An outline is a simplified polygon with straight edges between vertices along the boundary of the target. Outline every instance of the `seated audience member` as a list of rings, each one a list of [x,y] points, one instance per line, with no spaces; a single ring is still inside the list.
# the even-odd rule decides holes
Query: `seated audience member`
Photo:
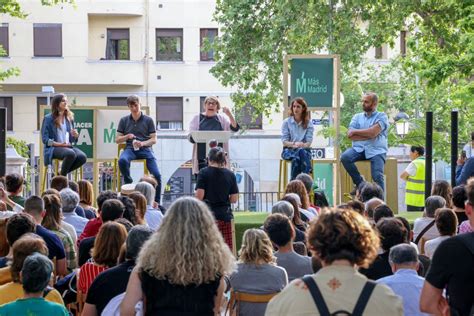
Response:
[[[63,245],[60,239],[52,232],[41,225],[45,209],[43,200],[39,196],[33,195],[28,198],[25,202],[24,212],[32,216],[34,220],[36,225],[35,229],[35,233],[44,239],[48,248],[49,259],[55,259],[55,270],[57,275],[61,276],[66,275],[67,271],[66,253]]]
[[[137,224],[136,215],[136,211],[134,201],[128,196],[122,195],[118,198],[119,202],[120,200],[124,206],[123,218],[129,221],[132,225],[136,225]]]
[[[293,206],[294,213],[292,221],[296,228],[297,228],[302,231],[306,231],[307,225],[307,223],[309,220],[304,214],[300,212],[300,207],[301,203],[298,195],[293,193],[288,193],[280,200],[288,202]]]
[[[364,215],[365,209],[365,205],[361,202],[357,200],[350,200],[352,201],[348,201],[347,204],[351,209],[357,212],[362,215]]]
[[[422,218],[417,218],[414,222],[414,241],[418,246],[421,250],[421,238],[424,238],[425,241],[433,239],[440,236],[435,224],[435,211],[440,208],[444,208],[446,204],[445,198],[438,196],[431,196],[426,199],[425,204],[425,210]]]
[[[435,180],[433,184],[431,192],[431,196],[440,196],[444,198],[446,202],[446,206],[445,207],[452,209],[453,205],[452,200],[453,197],[451,185],[445,180]]]
[[[51,194],[56,195],[59,197],[60,197],[59,191],[55,190],[57,189],[49,188],[42,192],[41,198],[42,197],[45,195]]]
[[[294,280],[279,294],[269,302],[265,315],[317,315],[322,310],[327,309],[328,313],[341,312],[352,313],[364,287],[375,285],[371,294],[362,301],[362,307],[358,315],[403,315],[402,301],[386,286],[368,281],[366,277],[357,272],[357,267],[366,266],[372,262],[377,255],[379,239],[366,219],[359,214],[353,211],[334,209],[322,213],[316,220],[311,223],[308,234],[308,244],[314,255],[322,260],[323,266],[317,273],[299,280]],[[307,289],[317,287],[322,296],[322,300],[315,300],[311,290]]]
[[[456,185],[466,184],[467,183],[469,178],[474,177],[474,155],[467,159],[467,161],[465,157],[460,157],[457,162],[456,173]],[[474,137],[474,132],[472,133],[473,137]]]
[[[459,234],[468,233],[474,232],[474,212],[473,208],[468,207],[468,202],[466,202],[466,204],[465,213],[468,219],[459,224]]]
[[[25,259],[21,272],[21,281],[24,294],[23,298],[19,299],[14,302],[0,306],[0,315],[52,315],[50,316],[62,315],[66,316],[70,314],[63,305],[47,301],[44,297],[44,294],[48,287],[53,270],[53,264],[47,257],[36,252]]]
[[[301,204],[300,211],[300,212],[304,213],[306,217],[310,220],[314,218],[318,215],[316,211],[315,210],[310,208],[309,199],[309,198],[304,185],[301,181],[297,180],[293,180],[288,183],[285,192],[285,194],[292,193],[296,194],[299,196]]]
[[[64,188],[60,193],[62,208],[63,220],[74,227],[76,232],[76,236],[80,236],[89,220],[84,217],[79,216],[75,211],[79,203],[79,195],[75,192],[68,188]]]
[[[109,199],[104,202],[101,207],[102,211],[100,216],[102,225],[110,221],[115,221],[123,216],[124,209],[124,205],[119,200],[115,199]],[[79,245],[79,254],[78,263],[81,267],[85,262],[89,260],[91,256],[91,250],[94,246],[96,239],[96,235],[82,240]]]
[[[60,192],[64,189],[69,187],[69,182],[67,178],[67,177],[60,175],[56,176],[55,176],[51,179],[50,188],[53,189],[58,190],[56,191]]]
[[[473,311],[474,299],[474,234],[474,232],[457,235],[442,242],[434,253],[431,265],[426,277],[420,300],[421,311],[427,313],[439,315],[448,315],[451,309],[451,315],[472,315]],[[467,182],[466,189],[468,200],[466,207],[466,214],[474,212],[474,178]],[[448,301],[442,293],[446,288],[446,294]]]
[[[83,233],[79,235],[78,242],[80,243],[83,239],[96,236],[103,222],[101,218],[101,212],[102,206],[104,202],[110,199],[117,199],[118,197],[117,193],[108,190],[100,193],[96,200],[98,208],[98,213],[99,217],[96,218],[89,221],[84,228]]]
[[[68,272],[72,272],[77,266],[77,254],[74,242],[68,232],[64,230],[61,226],[62,218],[61,207],[61,203],[59,198],[55,195],[45,195],[43,199],[45,207],[45,214],[42,221],[42,225],[47,229],[53,232],[61,241],[63,245],[66,255],[67,265]]]
[[[136,224],[139,225],[144,225],[148,226],[145,219],[145,216],[147,208],[147,201],[144,195],[138,192],[133,192],[127,196],[131,198],[134,203],[135,207],[135,214]]]
[[[98,217],[97,216],[96,211],[94,207],[92,206],[94,198],[93,186],[92,185],[90,181],[86,180],[79,180],[77,184],[78,184],[78,193],[80,198],[80,202],[79,204],[83,209],[85,213],[86,218],[90,219]]]
[[[363,182],[360,186],[361,187],[359,196],[359,200],[363,203],[365,203],[373,198],[377,198],[383,201],[384,199],[384,193],[382,189],[378,184],[374,183],[367,182]]]
[[[284,201],[277,201],[272,207],[272,214],[274,214],[279,213],[284,215],[290,219],[290,221],[293,221],[294,215],[294,211],[293,207],[290,202]],[[295,232],[295,236],[294,241],[299,242],[305,242],[305,236],[304,232],[299,229],[291,222]],[[300,221],[302,225],[303,223],[300,218],[299,221]]]
[[[8,254],[10,248],[8,243],[7,238],[6,228],[8,219],[0,219],[0,261],[1,263]],[[2,267],[0,262],[0,268]]]
[[[392,211],[388,205],[384,204],[378,206],[374,209],[373,218],[375,223],[377,223],[383,218],[389,218],[394,217],[393,211]]]
[[[26,200],[22,195],[24,183],[24,179],[22,175],[17,173],[10,173],[12,174],[7,174],[5,177],[5,188],[9,197],[9,199],[13,201],[15,203],[23,207]],[[10,206],[6,206],[9,211],[12,211],[12,208]]]
[[[34,253],[40,253],[46,255],[48,254],[48,249],[43,239],[37,235],[32,233],[27,233],[17,240],[13,246],[13,259],[10,266],[8,267],[10,274],[10,280],[0,287],[0,305],[12,302],[23,297],[23,293],[21,281],[21,276],[20,272],[24,264],[26,258]],[[48,292],[43,296],[49,301],[64,304],[61,295],[54,289],[48,287]]]
[[[376,227],[380,235],[382,253],[377,256],[371,265],[367,269],[362,267],[359,271],[368,278],[372,280],[376,280],[383,277],[388,276],[393,274],[392,270],[389,263],[389,252],[390,248],[398,244],[407,243],[407,233],[405,228],[401,222],[394,218],[383,218],[377,223]]]
[[[453,210],[455,213],[457,217],[458,221],[458,223],[462,223],[463,221],[468,220],[467,216],[465,213],[465,203],[467,200],[467,195],[466,190],[464,185],[460,185],[453,188]]]
[[[284,268],[276,266],[273,254],[273,248],[270,239],[264,231],[259,229],[247,229],[243,235],[242,244],[239,254],[239,259],[236,271],[230,277],[230,283],[233,291],[238,292],[256,294],[267,294],[279,292],[288,284],[288,277]],[[267,303],[258,303],[238,302],[239,306],[239,315],[242,316],[250,315],[254,316],[264,315]]]
[[[135,261],[143,245],[154,232],[146,226],[135,226],[130,231],[126,240],[126,250],[125,261],[99,274],[95,279],[91,285],[88,292],[82,316],[111,315],[115,315],[113,308],[111,300],[120,295],[125,293],[129,278],[132,271],[135,266]],[[120,302],[114,306],[118,310]]]
[[[381,205],[385,204],[385,202],[383,200],[376,197],[373,198],[364,203],[365,205],[365,214],[369,221],[373,221],[373,216],[375,208]]]
[[[9,198],[8,194],[3,187],[0,186],[0,219],[7,218],[8,218],[18,213],[23,211],[23,207],[15,202]],[[7,208],[13,209],[11,210],[13,211],[8,211]]]
[[[441,208],[436,211],[435,216],[436,226],[441,236],[427,241],[424,246],[424,253],[431,259],[436,249],[441,242],[455,235],[457,230],[457,218],[455,214],[451,209],[447,208]]]
[[[295,179],[301,181],[304,185],[310,202],[309,207],[313,209],[318,213],[319,213],[320,209],[321,208],[311,203],[312,200],[316,201],[313,190],[313,181],[312,177],[308,174],[304,173],[300,173]]]
[[[190,197],[184,197],[176,200],[167,211],[162,224],[158,233],[154,233],[145,244],[140,252],[135,269],[132,271],[120,312],[121,316],[128,316],[135,315],[135,305],[143,299],[145,312],[150,315],[159,315],[164,312],[176,315],[215,315],[219,313],[222,301],[225,282],[223,276],[230,274],[234,268],[234,260],[230,250],[221,236],[211,212],[205,203]]]
[[[125,227],[118,223],[110,222],[108,223],[104,223],[98,233],[92,252],[92,261],[84,263],[81,267],[78,274],[78,291],[79,291],[85,294],[88,292],[90,286],[99,273],[117,265],[117,263],[121,248],[126,239],[127,235]]]
[[[147,182],[140,182],[136,185],[135,190],[143,194],[147,201],[147,210],[145,214],[145,219],[147,223],[150,228],[156,231],[159,227],[163,218],[163,214],[160,210],[153,207],[155,199],[155,190],[151,184]]]
[[[285,269],[288,275],[288,279],[290,282],[307,274],[312,274],[312,269],[311,258],[306,256],[302,256],[296,253],[293,248],[293,240],[295,235],[293,226],[292,226],[290,221],[287,217],[280,214],[272,214],[264,221],[264,229],[271,241],[278,249],[278,251],[274,253],[277,265]]]
[[[396,216],[395,218],[399,220],[404,226],[407,232],[406,237],[406,238],[409,242],[411,246],[415,248],[417,252],[418,255],[419,253],[418,247],[413,241],[413,231],[410,224],[406,218],[401,216]],[[427,268],[426,270],[423,271],[427,271]]]
[[[5,237],[9,247],[9,253],[4,257],[0,257],[0,271],[2,271],[2,267],[8,269],[7,264],[11,260],[12,256],[12,247],[15,241],[16,241],[26,233],[34,233],[36,225],[33,218],[28,214],[22,212],[14,215],[7,220],[6,227]],[[1,281],[2,277],[0,277],[0,284],[5,283]],[[2,273],[0,272],[0,276]]]
[[[418,276],[417,272],[419,264],[416,250],[408,244],[399,244],[391,248],[389,254],[389,262],[394,275],[388,276],[377,280],[377,283],[385,284],[391,288],[395,294],[401,297],[403,302],[403,309],[405,315],[419,316],[428,315],[420,312],[420,297],[424,282],[424,278]]]
[[[324,208],[329,207],[329,203],[325,194],[324,191],[319,190],[315,190],[314,193],[314,205],[320,210]]]

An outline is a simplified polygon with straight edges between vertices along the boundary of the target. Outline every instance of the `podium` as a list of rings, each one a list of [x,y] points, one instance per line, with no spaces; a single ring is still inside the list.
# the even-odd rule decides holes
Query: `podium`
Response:
[[[209,141],[214,140],[216,140],[219,144],[222,143],[227,143],[230,138],[232,132],[228,131],[192,131],[190,134],[195,143],[200,144],[204,144],[206,145],[205,150],[205,155],[206,157],[209,150]]]

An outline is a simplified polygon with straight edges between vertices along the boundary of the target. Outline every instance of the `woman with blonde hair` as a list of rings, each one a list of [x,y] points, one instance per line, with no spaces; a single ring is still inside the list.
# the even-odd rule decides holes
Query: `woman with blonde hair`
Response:
[[[127,232],[124,226],[118,223],[109,221],[103,224],[100,229],[94,244],[94,248],[92,250],[92,259],[88,262],[82,265],[79,271],[78,278],[78,289],[81,293],[86,294],[90,286],[98,274],[108,269],[117,265],[121,249],[127,237]]]
[[[88,210],[92,212],[96,217],[97,215],[96,209],[91,205],[93,205],[94,197],[93,187],[90,181],[86,180],[80,180],[76,183],[78,184],[78,189],[79,193],[80,201],[79,205],[86,211]]]
[[[239,259],[236,273],[231,274],[230,283],[233,291],[238,292],[257,294],[267,294],[279,292],[287,285],[288,281],[287,273],[283,267],[276,266],[276,259],[273,255],[273,246],[268,236],[263,230],[257,229],[249,229],[244,232],[242,242],[242,246],[239,252]],[[249,315],[264,315],[267,303],[252,303],[240,302],[238,310],[240,316]]]
[[[292,282],[268,304],[267,315],[315,315],[336,314],[369,315],[403,315],[403,305],[401,299],[394,294],[392,290],[383,284],[377,284],[358,272],[358,267],[367,267],[377,256],[380,240],[368,221],[360,214],[351,210],[328,209],[312,222],[308,231],[308,245],[313,255],[321,260],[323,267],[315,274],[306,276]],[[362,292],[368,292],[367,296],[363,295],[362,302],[358,300]]]
[[[147,209],[147,201],[145,196],[139,192],[133,192],[127,196],[131,199],[132,199],[135,205],[135,211],[136,225],[147,225],[145,218],[145,216]]]
[[[231,131],[235,132],[239,130],[240,127],[234,118],[229,108],[225,106],[221,107],[220,100],[214,96],[209,96],[205,98],[203,112],[196,115],[191,121],[189,125],[189,131]],[[192,171],[194,175],[198,174],[200,170],[206,166],[206,144],[196,144],[191,135],[191,134],[188,135],[189,141],[194,144],[193,148],[192,165]],[[229,152],[228,143],[222,145],[227,153]],[[220,113],[219,112],[221,108],[224,114]]]
[[[144,300],[145,315],[156,315],[164,312],[175,315],[215,315],[219,313],[224,291],[224,276],[230,274],[234,267],[234,259],[217,228],[212,215],[205,203],[189,196],[175,201],[167,211],[159,231],[152,236],[143,247],[139,256],[137,266],[132,273],[128,285],[125,297],[121,305],[121,315],[135,315],[135,306],[140,300]]]

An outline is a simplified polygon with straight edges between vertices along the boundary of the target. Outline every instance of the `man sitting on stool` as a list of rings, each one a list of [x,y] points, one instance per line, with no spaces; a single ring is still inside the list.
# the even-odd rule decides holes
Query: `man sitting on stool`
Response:
[[[388,150],[387,135],[389,125],[387,115],[381,112],[377,112],[378,96],[374,93],[366,93],[362,99],[363,113],[357,113],[352,119],[348,131],[348,136],[352,141],[352,147],[347,149],[341,156],[341,161],[357,188],[364,180],[356,167],[355,162],[368,159],[371,163],[371,172],[373,180],[385,191],[384,186],[384,167],[386,156]]]
[[[155,201],[160,205],[161,185],[161,176],[151,147],[156,143],[156,129],[152,118],[144,114],[140,109],[140,105],[139,96],[132,95],[127,98],[127,104],[131,114],[121,118],[117,130],[116,143],[119,144],[126,141],[126,147],[121,154],[118,162],[121,174],[123,175],[125,184],[134,182],[130,175],[130,164],[132,160],[142,159],[146,159],[146,166],[150,173],[154,176],[158,183],[156,190]]]

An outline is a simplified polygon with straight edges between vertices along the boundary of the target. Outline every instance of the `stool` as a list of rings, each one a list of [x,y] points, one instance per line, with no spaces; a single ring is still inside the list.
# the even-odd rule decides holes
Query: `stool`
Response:
[[[121,178],[120,169],[118,165],[118,161],[121,153],[126,147],[126,143],[121,143],[123,144],[118,144],[118,149],[116,158],[114,158],[114,160],[113,173],[115,178],[113,183],[116,184],[116,188],[117,192],[120,192],[121,184]],[[144,167],[144,174],[149,174],[149,172],[146,165],[146,159],[139,159],[135,160],[132,161],[135,161],[142,162]]]
[[[279,198],[282,198],[285,191],[287,185],[289,181],[288,176],[288,172],[289,166],[291,169],[291,161],[287,160],[280,159],[279,168],[279,175],[278,190]]]
[[[42,190],[40,191],[44,192],[46,188],[46,185],[47,181],[50,182],[50,179],[48,179],[50,174],[49,170],[54,169],[54,173],[55,175],[59,174],[59,169],[60,161],[62,164],[62,159],[52,159],[52,164],[45,167],[43,173],[43,175]],[[74,181],[78,181],[82,179],[83,179],[83,166],[81,166],[81,167],[73,171],[74,179]],[[68,180],[71,175],[71,173],[68,174]]]

